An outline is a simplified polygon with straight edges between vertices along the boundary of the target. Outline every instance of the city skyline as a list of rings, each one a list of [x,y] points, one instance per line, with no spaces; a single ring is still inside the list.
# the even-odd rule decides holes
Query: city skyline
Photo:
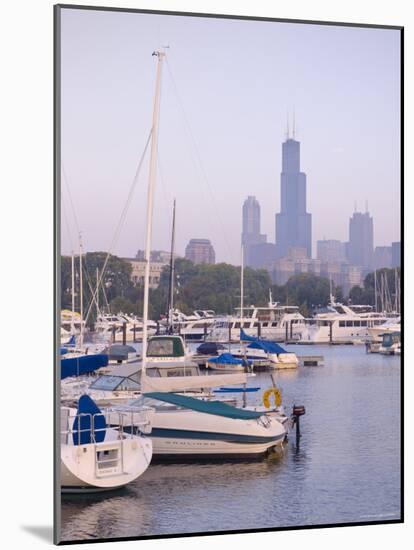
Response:
[[[151,52],[161,43],[169,43],[168,66],[164,73],[161,113],[159,177],[156,190],[153,249],[170,249],[172,197],[177,197],[177,252],[183,255],[187,242],[193,238],[209,238],[216,251],[216,262],[240,263],[241,208],[246,196],[255,195],[261,206],[261,232],[273,242],[275,213],[280,212],[280,174],[283,170],[280,149],[286,130],[286,113],[295,111],[297,140],[301,142],[301,163],[307,175],[308,212],[312,214],[312,245],[314,257],[318,239],[346,240],[355,200],[360,208],[367,199],[375,222],[375,248],[400,240],[400,219],[399,34],[388,29],[305,26],[295,24],[231,21],[168,16],[142,15],[124,18],[122,13],[79,14],[78,10],[69,10],[62,22],[62,89],[62,158],[65,174],[62,180],[62,253],[77,249],[76,234],[80,228],[85,250],[108,250],[149,131],[155,68]],[[129,257],[144,245],[146,164],[114,254]],[[181,114],[180,103],[191,126],[190,138]],[[211,24],[215,26],[215,45],[210,41]],[[75,223],[71,202],[77,215]]]

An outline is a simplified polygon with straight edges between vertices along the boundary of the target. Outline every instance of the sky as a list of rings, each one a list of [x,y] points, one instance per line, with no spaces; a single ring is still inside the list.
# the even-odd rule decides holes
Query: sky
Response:
[[[301,170],[307,174],[307,209],[312,215],[313,256],[320,238],[348,240],[349,219],[355,208],[364,212],[366,203],[374,221],[374,246],[387,245],[400,239],[400,36],[397,30],[129,13],[62,9],[62,254],[76,250],[80,230],[85,251],[108,251],[122,257],[134,257],[138,249],[144,249],[149,155],[147,154],[131,200],[126,201],[151,127],[157,58],[150,54],[166,44],[167,62],[163,67],[156,190],[155,195],[152,249],[170,250],[172,202],[176,198],[176,253],[183,254],[190,238],[210,238],[216,252],[216,260],[240,265],[242,205],[248,195],[255,195],[261,206],[261,232],[267,234],[269,242],[275,242],[275,215],[280,208],[281,145],[286,136],[287,118],[295,116],[297,140],[301,142]],[[115,233],[127,202],[128,210],[120,232]]]

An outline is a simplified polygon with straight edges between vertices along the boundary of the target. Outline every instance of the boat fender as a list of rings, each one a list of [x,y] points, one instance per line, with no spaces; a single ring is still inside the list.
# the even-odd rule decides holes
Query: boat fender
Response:
[[[272,387],[265,391],[263,395],[263,404],[266,408],[270,408],[271,404],[270,403],[270,396],[274,394],[275,401],[275,405],[276,407],[280,407],[282,403],[281,391],[276,387]]]

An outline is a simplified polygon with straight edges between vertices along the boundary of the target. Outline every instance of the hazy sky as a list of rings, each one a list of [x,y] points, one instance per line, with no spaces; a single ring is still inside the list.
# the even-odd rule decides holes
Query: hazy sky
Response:
[[[77,227],[82,231],[84,246],[89,251],[109,248],[150,130],[157,58],[150,54],[161,45],[170,45],[163,75],[159,148],[159,167],[154,212],[153,249],[169,249],[172,200],[177,199],[176,252],[183,253],[189,238],[210,238],[218,261],[240,262],[241,206],[247,195],[255,195],[261,205],[262,229],[271,243],[275,238],[275,214],[280,208],[281,143],[285,138],[287,111],[296,115],[296,137],[301,143],[301,168],[307,175],[308,210],[312,215],[313,251],[316,255],[316,240],[323,238],[348,240],[348,222],[356,201],[359,210],[365,210],[366,199],[374,219],[375,245],[385,245],[399,239],[400,207],[400,76],[399,31],[372,29],[78,10],[62,10],[62,160],[66,177],[62,181],[62,253],[69,253],[76,239]],[[148,165],[146,161],[122,231],[112,253],[133,258],[137,250],[144,247],[145,217]]]

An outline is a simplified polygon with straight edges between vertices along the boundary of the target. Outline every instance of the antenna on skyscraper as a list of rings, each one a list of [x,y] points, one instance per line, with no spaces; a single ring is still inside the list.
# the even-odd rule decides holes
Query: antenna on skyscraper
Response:
[[[365,210],[367,214],[368,212],[368,200],[366,200],[365,203]]]
[[[354,204],[354,211],[356,214],[357,210],[357,202],[355,199]]]
[[[290,131],[289,133],[289,114],[287,110],[287,120],[286,135],[286,139],[288,140],[290,136],[289,135]]]
[[[295,139],[295,128],[296,130],[295,125],[295,110],[293,110],[293,139]]]

